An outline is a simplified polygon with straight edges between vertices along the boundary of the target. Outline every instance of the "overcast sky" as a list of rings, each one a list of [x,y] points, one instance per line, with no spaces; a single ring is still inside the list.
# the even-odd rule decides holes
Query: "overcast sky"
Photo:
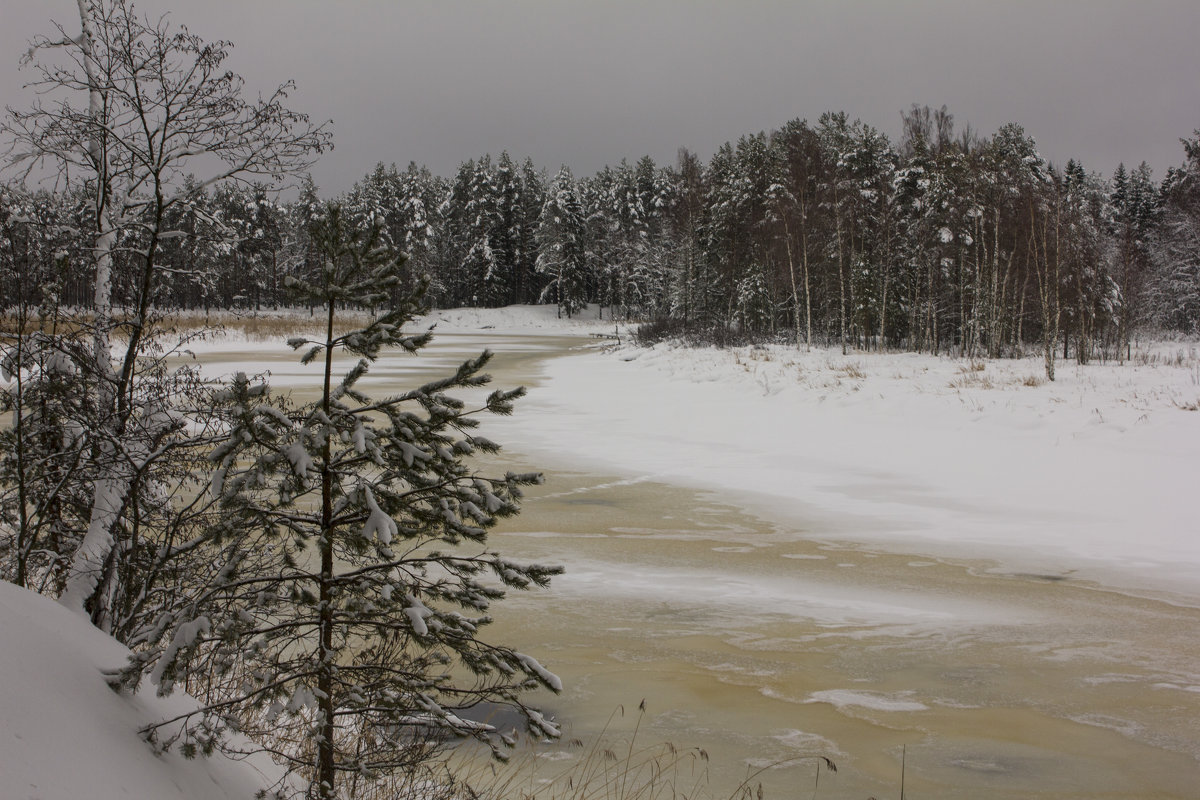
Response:
[[[138,7],[153,15],[165,11],[206,39],[229,38],[236,45],[229,64],[257,91],[294,78],[293,108],[334,122],[336,149],[320,161],[313,174],[325,192],[343,191],[377,162],[420,163],[449,176],[461,161],[486,153],[528,157],[553,171],[564,162],[579,174],[647,154],[660,163],[671,162],[682,145],[707,158],[723,142],[800,117],[814,120],[826,110],[842,110],[894,136],[900,131],[900,111],[915,103],[949,107],[957,121],[988,135],[1007,121],[1022,124],[1046,157],[1060,164],[1071,156],[1108,176],[1118,163],[1150,162],[1158,176],[1184,158],[1178,140],[1200,126],[1200,3],[1195,0],[791,0],[594,0],[191,0],[143,0]],[[0,0],[0,105],[27,106],[17,62],[31,34],[48,31],[51,17],[77,29],[73,0]]]

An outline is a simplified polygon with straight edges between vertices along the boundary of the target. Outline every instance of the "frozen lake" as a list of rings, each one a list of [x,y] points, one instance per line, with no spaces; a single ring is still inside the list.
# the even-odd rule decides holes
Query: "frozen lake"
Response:
[[[588,343],[577,337],[483,332],[439,335],[424,356],[392,356],[372,371],[373,388],[403,389],[488,346],[495,351],[495,387],[530,386],[532,395],[524,413],[483,430],[505,446],[504,467],[545,470],[548,483],[530,492],[523,513],[494,533],[493,545],[507,556],[562,563],[568,570],[549,590],[514,595],[498,607],[491,636],[532,654],[565,680],[563,695],[539,699],[564,724],[565,736],[589,740],[622,704],[627,713],[611,725],[618,739],[632,731],[639,701],[647,703],[638,740],[706,749],[712,796],[725,797],[751,769],[801,755],[826,755],[838,764],[837,775],[822,774],[818,797],[899,796],[902,751],[906,753],[905,792],[922,798],[1193,798],[1200,779],[1200,600],[1181,592],[1146,592],[1057,569],[1033,570],[982,552],[880,543],[873,530],[805,511],[806,485],[794,486],[796,503],[788,513],[767,513],[738,494],[676,484],[656,472],[600,468],[587,453],[553,448],[553,435],[520,437],[545,420],[550,429],[581,427],[598,441],[616,435],[537,396],[546,363]],[[229,344],[207,350],[203,361],[213,371],[271,369],[275,385],[304,392],[311,376],[275,344]],[[814,764],[807,761],[761,774],[768,797],[811,795]],[[547,757],[547,771],[561,770],[566,762]]]

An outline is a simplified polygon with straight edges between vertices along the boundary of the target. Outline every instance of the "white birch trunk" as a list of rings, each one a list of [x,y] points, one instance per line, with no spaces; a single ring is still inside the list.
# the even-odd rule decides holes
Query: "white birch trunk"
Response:
[[[103,474],[97,477],[94,487],[89,524],[79,547],[73,556],[64,593],[59,600],[62,604],[80,613],[86,613],[85,602],[95,593],[114,544],[113,531],[130,485],[129,471],[120,469],[111,440],[101,438]],[[116,378],[111,360],[112,294],[111,275],[116,235],[111,208],[111,188],[103,174],[98,174],[96,188],[97,230],[93,255],[95,266],[93,355],[99,406],[109,415],[100,423],[114,435],[119,425],[116,415]],[[103,114],[103,100],[99,87],[98,71],[93,49],[94,31],[90,14],[92,3],[87,0],[77,0],[81,24],[80,46],[89,86],[89,113],[95,121]],[[94,135],[85,143],[93,164],[102,166],[105,158],[99,138]]]

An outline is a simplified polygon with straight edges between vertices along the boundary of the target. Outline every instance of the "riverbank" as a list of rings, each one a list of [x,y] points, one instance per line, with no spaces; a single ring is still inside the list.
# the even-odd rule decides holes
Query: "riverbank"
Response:
[[[1145,347],[1127,364],[1061,362],[1056,382],[1045,381],[1038,358],[981,362],[913,354],[852,353],[781,346],[689,349],[665,343],[649,348],[625,346],[551,360],[545,365],[545,379],[522,405],[506,438],[552,462],[557,454],[610,471],[720,492],[749,510],[800,524],[814,538],[911,553],[994,561],[997,569],[1097,582],[1140,593],[1167,593],[1188,604],[1200,602],[1200,547],[1194,497],[1200,443],[1200,347],[1184,343]]]
[[[549,464],[578,465],[720,492],[754,512],[800,525],[815,538],[911,553],[994,562],[996,569],[1097,582],[1132,592],[1170,595],[1187,604],[1200,603],[1200,542],[1192,499],[1197,472],[1194,457],[1200,448],[1200,343],[1143,342],[1125,364],[1059,362],[1056,382],[1045,381],[1040,358],[975,360],[907,353],[841,353],[839,348],[798,349],[788,345],[695,349],[664,342],[646,349],[630,343],[629,327],[617,325],[593,306],[568,319],[551,306],[513,306],[503,309],[440,309],[413,323],[439,332],[474,335],[463,351],[488,347],[488,335],[580,336],[579,353],[546,361],[543,378],[498,435]],[[238,350],[248,341],[282,340],[250,326],[233,326],[223,338],[202,343],[197,352]],[[303,327],[303,313],[279,318]],[[300,379],[275,376],[284,386]]]
[[[1058,382],[1044,382],[1037,359],[973,363],[949,358],[771,347],[691,350],[664,344],[644,349],[589,335],[612,330],[591,312],[563,321],[551,306],[437,312],[435,344],[416,358],[400,352],[374,366],[368,379],[387,390],[428,379],[488,346],[496,350],[496,387],[531,386],[512,418],[486,420],[484,433],[505,445],[504,468],[547,470],[549,482],[529,495],[524,513],[496,534],[504,553],[569,568],[545,593],[516,594],[497,613],[496,634],[546,658],[568,685],[552,707],[579,736],[595,731],[617,706],[650,697],[647,735],[702,746],[725,765],[712,771],[720,786],[744,769],[814,751],[837,757],[843,787],[863,796],[888,789],[906,751],[912,786],[925,785],[925,796],[1006,796],[1070,797],[1118,782],[1126,796],[1185,796],[1196,772],[1194,636],[1198,599],[1190,504],[1200,414],[1192,410],[1200,384],[1195,346],[1173,344],[1142,350],[1131,365],[1060,365]],[[296,316],[278,320],[282,333],[239,329],[193,344],[205,374],[269,370],[272,385],[304,395],[313,379],[282,340],[304,328]],[[136,722],[106,716],[112,695],[100,682],[80,677],[76,713],[131,731]],[[91,675],[101,663],[48,650],[19,633],[21,663],[80,662]],[[32,715],[53,691],[44,684],[9,681]],[[54,752],[55,733],[32,722],[17,729],[41,750]],[[124,750],[136,775],[141,744],[132,734]]]

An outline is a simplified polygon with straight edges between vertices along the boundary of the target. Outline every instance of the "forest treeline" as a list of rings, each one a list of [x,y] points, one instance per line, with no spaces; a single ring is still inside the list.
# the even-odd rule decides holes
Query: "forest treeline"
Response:
[[[406,251],[409,283],[426,274],[431,280],[430,301],[443,307],[555,302],[567,316],[594,302],[617,319],[659,320],[666,329],[704,334],[788,338],[804,343],[1002,356],[1036,343],[1084,360],[1123,351],[1133,331],[1146,327],[1196,334],[1200,325],[1200,131],[1184,142],[1185,162],[1157,182],[1146,164],[1104,178],[1072,160],[1060,169],[1044,160],[1023,128],[1010,123],[988,137],[957,129],[948,110],[914,106],[904,117],[899,141],[843,113],[826,113],[815,124],[799,120],[722,145],[707,163],[685,149],[665,167],[646,157],[579,179],[564,167],[551,177],[528,160],[518,165],[505,153],[466,161],[450,179],[419,166],[378,166],[340,200],[348,218],[365,227],[379,222],[389,245]],[[263,186],[224,184],[172,209],[154,246],[164,270],[153,294],[159,308],[262,308],[287,304],[287,278],[310,273],[315,256],[308,232],[321,199],[310,179],[293,200],[281,202]],[[0,301],[6,307],[52,302],[85,307],[92,295],[86,196],[27,191],[11,184],[0,189]],[[113,271],[116,302],[137,295],[136,269],[123,269],[120,255]],[[132,228],[117,249],[128,263],[148,245]]]

